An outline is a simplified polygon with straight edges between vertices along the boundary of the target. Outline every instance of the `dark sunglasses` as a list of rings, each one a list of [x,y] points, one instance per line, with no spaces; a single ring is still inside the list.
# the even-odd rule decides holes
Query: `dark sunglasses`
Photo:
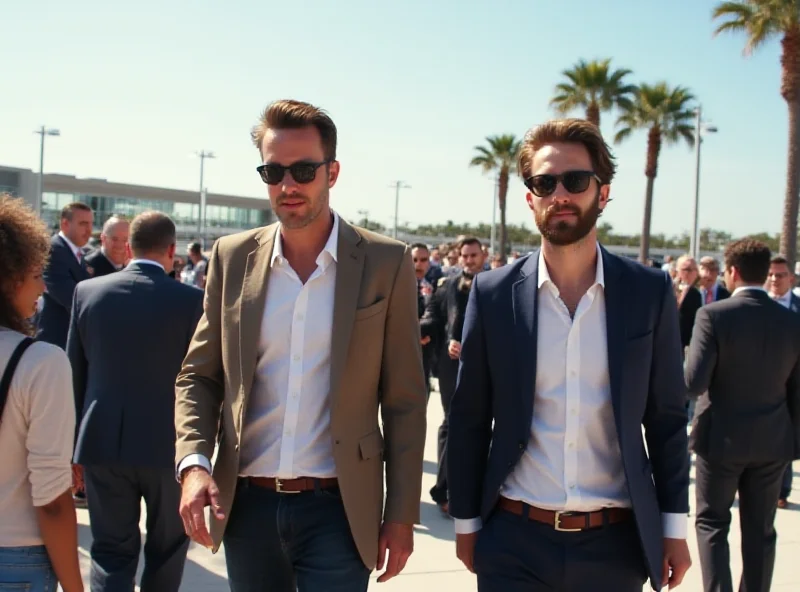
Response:
[[[536,175],[525,179],[524,183],[527,188],[538,197],[547,197],[554,193],[559,182],[562,184],[566,191],[572,194],[582,193],[587,190],[592,179],[596,179],[599,185],[603,183],[600,179],[593,171],[574,170],[576,171],[568,171],[558,175],[548,174]]]
[[[282,181],[287,170],[289,171],[292,177],[297,183],[304,184],[312,182],[316,176],[317,169],[322,166],[328,164],[333,161],[327,160],[322,162],[306,161],[298,161],[288,166],[284,166],[276,163],[268,163],[258,166],[257,169],[264,183],[271,185],[276,185]]]

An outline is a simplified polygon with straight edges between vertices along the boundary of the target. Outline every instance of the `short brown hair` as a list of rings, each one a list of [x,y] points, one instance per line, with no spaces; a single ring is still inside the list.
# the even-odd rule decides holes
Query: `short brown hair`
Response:
[[[176,226],[169,216],[161,212],[155,211],[147,211],[135,217],[130,226],[130,246],[135,255],[140,256],[148,253],[163,252],[176,243]]]
[[[92,210],[88,205],[81,202],[72,202],[63,207],[61,211],[60,218],[62,220],[71,221],[74,213],[77,210],[83,211],[92,212]]]
[[[477,238],[472,236],[467,236],[460,239],[455,247],[460,256],[461,249],[465,246],[470,245],[476,245],[483,250],[483,245],[481,241]]]
[[[789,264],[788,261],[785,257],[781,255],[773,256],[770,262],[771,265],[786,265],[788,269]]]
[[[17,284],[25,279],[29,273],[46,265],[50,250],[50,240],[48,231],[45,225],[32,209],[21,199],[14,198],[7,194],[0,194],[0,326],[30,335],[33,331],[31,324],[16,311],[12,303]]]
[[[531,177],[531,168],[534,155],[544,145],[557,142],[582,144],[588,152],[592,163],[593,170],[603,184],[610,184],[614,176],[616,168],[613,156],[598,127],[586,120],[580,119],[557,119],[551,120],[528,131],[523,140],[518,157],[517,169],[523,180]]]
[[[700,259],[699,266],[706,269],[710,271],[714,271],[719,272],[719,264],[715,258],[710,256],[705,256]]]
[[[267,129],[299,129],[311,126],[316,128],[320,136],[325,159],[332,161],[336,159],[337,137],[337,129],[330,116],[323,110],[311,104],[294,100],[279,100],[268,105],[251,132],[252,141],[260,152]]]
[[[767,279],[772,258],[769,247],[763,242],[750,238],[743,238],[729,244],[725,249],[724,258],[726,270],[735,266],[744,282],[762,285]]]

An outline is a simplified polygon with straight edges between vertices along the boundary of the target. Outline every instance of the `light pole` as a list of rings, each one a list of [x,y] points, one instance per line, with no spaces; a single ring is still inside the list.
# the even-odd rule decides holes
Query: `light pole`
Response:
[[[200,185],[199,189],[200,193],[200,208],[198,226],[198,232],[200,237],[200,241],[202,249],[205,250],[206,211],[206,193],[204,185],[204,163],[205,159],[212,159],[216,158],[214,153],[210,151],[202,150],[196,154],[200,159]]]
[[[409,189],[412,187],[403,181],[398,180],[394,184],[389,187],[395,187],[395,204],[394,221],[393,238],[397,240],[398,232],[399,199],[400,191],[402,189]]]
[[[693,220],[692,231],[690,239],[690,254],[696,261],[699,254],[700,243],[699,236],[699,203],[700,181],[701,148],[703,133],[714,133],[718,131],[716,127],[711,125],[704,125],[702,121],[702,108],[699,104],[696,111],[695,130],[695,146],[696,160],[695,183],[695,193],[693,213]]]
[[[41,217],[43,205],[43,172],[44,156],[45,136],[60,136],[60,130],[51,128],[49,130],[46,126],[42,125],[39,129],[32,132],[40,135],[40,166],[38,180],[36,211]]]

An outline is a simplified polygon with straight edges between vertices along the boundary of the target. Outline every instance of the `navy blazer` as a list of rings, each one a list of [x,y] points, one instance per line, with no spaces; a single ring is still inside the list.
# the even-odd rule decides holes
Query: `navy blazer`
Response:
[[[48,342],[65,349],[69,327],[73,296],[77,284],[91,277],[85,265],[80,263],[72,250],[60,235],[56,234],[51,239],[50,257],[43,273],[46,289],[43,295],[43,307],[37,318],[37,340]]]
[[[653,587],[658,589],[662,580],[663,544],[661,513],[688,513],[689,464],[687,444],[686,388],[683,379],[681,346],[677,305],[670,277],[663,272],[611,254],[601,248],[604,267],[608,357],[612,406],[628,490]],[[485,522],[490,518],[498,499],[500,488],[518,463],[530,440],[536,375],[537,347],[538,251],[507,266],[477,275],[472,287],[465,320],[458,385],[450,407],[448,447],[459,452],[448,456],[449,510],[453,518],[466,519],[480,516]],[[645,428],[646,450],[641,427]]]
[[[174,421],[175,382],[197,324],[202,314],[203,290],[174,281],[157,265],[133,263],[121,271],[83,282],[76,289],[67,352],[72,366],[77,425],[75,463],[83,465],[113,465],[174,469],[175,432]]]

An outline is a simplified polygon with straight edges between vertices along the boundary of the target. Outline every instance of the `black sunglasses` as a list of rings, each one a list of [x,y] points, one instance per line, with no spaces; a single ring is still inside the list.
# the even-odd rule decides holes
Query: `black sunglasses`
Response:
[[[264,183],[271,185],[276,185],[282,181],[287,170],[291,173],[292,178],[298,183],[305,184],[312,182],[316,178],[316,173],[318,168],[331,162],[330,160],[320,162],[308,161],[298,161],[288,166],[284,166],[276,163],[268,163],[258,166],[257,169]]]
[[[567,192],[574,194],[581,193],[587,190],[590,184],[591,179],[596,179],[598,183],[602,185],[602,180],[592,171],[577,170],[573,171],[567,171],[558,175],[548,174],[536,175],[525,179],[524,183],[527,188],[538,197],[547,197],[554,193],[560,181]]]

